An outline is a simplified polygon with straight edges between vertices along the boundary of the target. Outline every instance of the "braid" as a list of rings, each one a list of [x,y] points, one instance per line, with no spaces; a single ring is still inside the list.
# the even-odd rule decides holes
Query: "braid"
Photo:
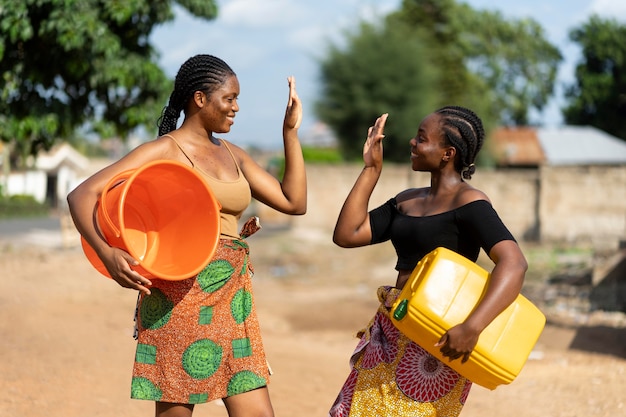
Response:
[[[163,110],[157,124],[159,128],[159,136],[163,135],[176,129],[178,118],[195,92],[200,91],[210,94],[216,90],[225,82],[228,77],[235,75],[234,71],[222,60],[214,56],[205,54],[201,54],[190,58],[181,66],[175,78],[174,89],[170,96],[168,104]]]
[[[462,174],[464,179],[471,179],[471,175],[475,172],[475,168],[474,161],[483,144],[484,140],[485,134],[481,119],[472,111],[466,108],[458,106],[447,106],[435,111],[442,116],[444,133],[447,144],[455,147],[460,157],[455,162],[455,169]]]

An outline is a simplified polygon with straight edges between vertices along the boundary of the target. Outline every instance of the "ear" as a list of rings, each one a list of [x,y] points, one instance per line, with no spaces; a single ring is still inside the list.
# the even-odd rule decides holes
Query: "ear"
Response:
[[[207,100],[207,98],[204,92],[200,91],[195,91],[193,95],[193,100],[196,106],[200,108],[201,108],[206,104]]]
[[[443,154],[442,159],[443,161],[448,162],[454,160],[454,159],[456,155],[456,148],[452,146],[450,146],[446,148]]]

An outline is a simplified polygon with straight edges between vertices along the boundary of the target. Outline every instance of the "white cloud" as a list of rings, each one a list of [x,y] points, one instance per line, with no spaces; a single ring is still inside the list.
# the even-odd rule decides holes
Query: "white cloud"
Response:
[[[306,17],[306,13],[305,9],[307,2],[288,0],[230,0],[230,1],[220,1],[220,18],[226,25],[240,25],[252,28],[267,28],[288,27],[293,26],[295,22],[301,21]]]
[[[623,0],[592,0],[589,9],[589,14],[595,13],[605,18],[614,18],[621,22],[626,22],[626,2]]]

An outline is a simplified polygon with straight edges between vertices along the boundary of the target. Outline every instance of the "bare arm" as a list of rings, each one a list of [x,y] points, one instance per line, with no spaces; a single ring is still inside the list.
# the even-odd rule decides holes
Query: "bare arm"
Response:
[[[296,90],[294,77],[288,77],[289,95],[283,126],[283,134],[285,165],[285,170],[282,182],[279,181],[256,163],[249,155],[242,150],[238,149],[242,170],[251,187],[252,195],[258,200],[283,213],[299,215],[306,213],[307,201],[307,189],[305,165],[301,147],[298,136],[298,131],[302,118],[302,106]]]
[[[167,158],[167,141],[153,141],[137,148],[123,158],[93,175],[70,192],[67,198],[71,215],[75,225],[78,231],[95,251],[111,276],[121,286],[127,288],[134,288],[149,294],[150,281],[131,269],[131,265],[136,265],[137,261],[126,252],[120,249],[111,247],[98,232],[95,223],[95,207],[100,195],[110,179],[125,171],[135,168],[153,160]]]
[[[368,129],[368,135],[363,150],[364,167],[344,203],[337,220],[333,236],[333,242],[342,247],[355,247],[367,245],[371,242],[371,232],[368,208],[369,200],[381,174],[383,162],[383,150],[382,141],[384,137],[383,133],[388,114],[383,114],[376,120],[375,124]]]
[[[441,352],[452,360],[461,357],[463,362],[467,361],[478,340],[480,333],[504,310],[513,302],[520,293],[527,268],[527,262],[517,243],[511,240],[506,240],[498,243],[491,249],[489,256],[495,263],[485,294],[477,307],[464,322],[450,329],[441,339],[437,345],[442,346]]]

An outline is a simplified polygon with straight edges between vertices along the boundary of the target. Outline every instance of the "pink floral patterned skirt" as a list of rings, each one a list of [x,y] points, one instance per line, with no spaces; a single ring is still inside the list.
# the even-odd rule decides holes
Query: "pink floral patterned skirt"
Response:
[[[472,383],[460,375],[405,336],[393,325],[389,317],[391,307],[401,290],[391,287],[385,286],[378,289],[378,297],[381,302],[377,312],[367,327],[358,334],[361,338],[350,360],[351,371],[329,413],[330,417],[381,416],[407,415],[419,417],[434,417],[439,416],[454,417],[459,415],[470,391]]]

